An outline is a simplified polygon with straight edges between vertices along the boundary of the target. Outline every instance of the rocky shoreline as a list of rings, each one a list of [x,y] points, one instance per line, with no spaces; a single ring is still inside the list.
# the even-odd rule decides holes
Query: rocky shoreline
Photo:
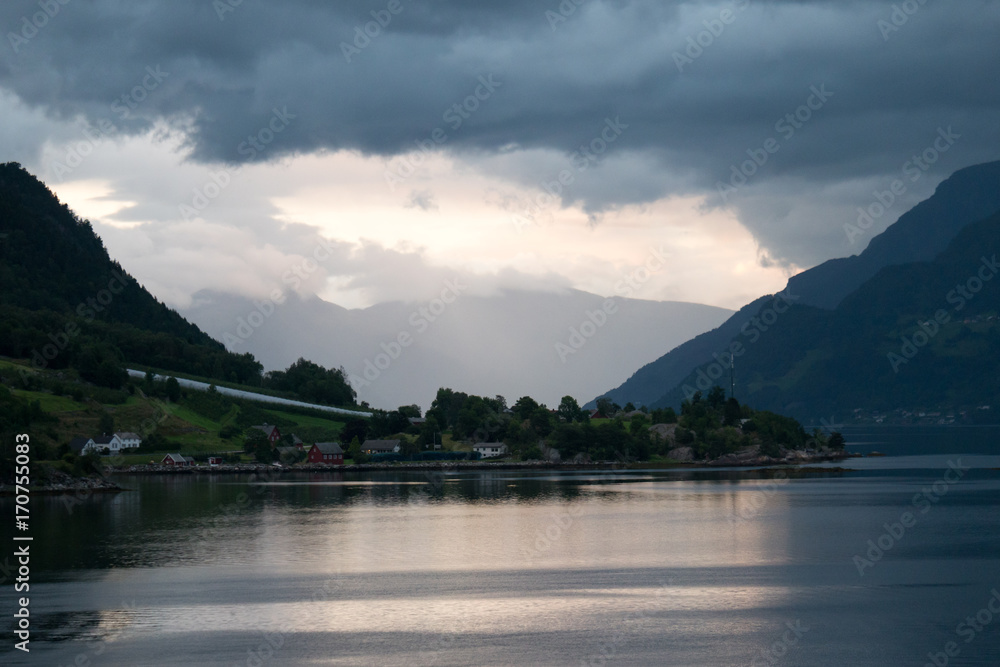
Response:
[[[291,467],[248,463],[184,467],[150,464],[105,467],[105,476],[75,477],[50,469],[45,483],[29,486],[32,494],[89,493],[116,493],[126,490],[107,476],[116,474],[181,475],[266,474],[270,476],[287,473],[380,472],[407,470],[418,471],[536,470],[576,470],[639,469],[647,467],[684,469],[706,467],[772,467],[838,461],[857,456],[844,451],[822,450],[786,450],[778,457],[763,456],[753,447],[709,461],[694,459],[690,448],[680,448],[670,451],[672,461],[657,463],[642,462],[626,463],[611,461],[567,461],[563,462],[529,461],[522,462],[458,461],[396,462],[340,465],[302,464]],[[0,496],[15,494],[13,485],[0,483]]]
[[[694,464],[715,467],[750,467],[792,465],[837,461],[860,456],[843,450],[834,450],[826,448],[815,450],[793,450],[781,449],[778,456],[774,457],[761,454],[759,446],[751,446],[709,461],[698,461],[693,458],[693,451],[690,447],[676,448],[668,453],[669,458]]]
[[[123,488],[114,481],[105,477],[97,476],[77,477],[52,469],[47,469],[44,483],[32,484],[28,487],[30,494],[39,494],[52,495],[78,493],[82,494],[103,493],[116,493],[127,490]],[[15,496],[15,485],[6,483],[0,483],[0,496]]]

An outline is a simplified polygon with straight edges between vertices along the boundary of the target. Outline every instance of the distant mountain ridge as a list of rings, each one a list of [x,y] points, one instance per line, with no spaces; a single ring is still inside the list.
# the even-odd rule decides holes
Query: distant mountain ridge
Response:
[[[115,388],[124,380],[124,365],[134,364],[256,386],[261,384],[263,366],[253,354],[257,351],[271,369],[282,369],[305,357],[341,367],[358,380],[359,398],[389,409],[420,400],[428,405],[441,385],[488,395],[503,391],[512,400],[531,394],[554,405],[566,394],[582,397],[619,378],[617,369],[634,367],[665,342],[675,344],[721,323],[732,311],[696,304],[655,302],[616,298],[614,314],[590,316],[605,307],[605,298],[583,292],[503,291],[491,297],[461,296],[437,318],[413,317],[420,304],[384,303],[362,310],[348,310],[316,298],[300,299],[292,294],[273,313],[260,314],[252,299],[202,292],[188,311],[205,330],[156,299],[111,257],[88,221],[80,219],[40,181],[16,163],[0,164],[0,355],[31,360],[36,368],[77,369],[85,380]],[[399,336],[408,334],[414,343],[396,351]],[[207,331],[222,339],[235,341],[230,351]]]
[[[364,309],[346,309],[316,298],[300,298],[292,294],[242,342],[232,344],[232,349],[251,352],[268,367],[282,367],[299,355],[344,369],[355,378],[359,398],[377,407],[390,408],[415,402],[426,408],[441,386],[483,395],[502,394],[512,403],[525,394],[555,407],[565,394],[581,399],[620,377],[621,368],[634,367],[665,343],[678,343],[720,324],[732,311],[698,304],[648,301],[615,297],[613,314],[593,317],[603,324],[595,325],[589,315],[603,310],[606,298],[577,290],[554,292],[508,289],[486,296],[462,294],[432,322],[420,314],[421,303],[386,302]],[[237,327],[255,308],[253,300],[233,295],[205,291],[195,295],[194,303],[182,313],[215,336],[233,343]],[[406,347],[395,345],[402,335]]]
[[[945,250],[958,233],[967,226],[1000,210],[1000,161],[962,168],[940,184],[932,196],[905,213],[892,225],[873,239],[861,254],[847,258],[831,260],[791,278],[782,293],[790,302],[829,310],[834,308],[885,267],[930,260]],[[712,354],[725,351],[734,337],[774,297],[761,297],[740,310],[719,327],[681,345],[642,367],[621,385],[602,394],[623,405],[630,401],[637,405],[661,405],[665,396],[676,397],[675,388],[688,374],[712,359]]]

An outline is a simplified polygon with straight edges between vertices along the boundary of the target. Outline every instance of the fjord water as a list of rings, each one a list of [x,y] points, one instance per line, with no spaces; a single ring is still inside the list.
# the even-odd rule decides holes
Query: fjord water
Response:
[[[32,498],[31,655],[12,650],[9,639],[0,652],[0,664],[63,665],[818,665],[1000,665],[1000,615],[988,610],[1000,582],[1000,456],[958,452],[847,461],[842,471],[772,477],[751,471],[605,471],[340,474],[287,474],[259,484],[243,476],[124,476],[129,492],[71,503],[57,497]]]

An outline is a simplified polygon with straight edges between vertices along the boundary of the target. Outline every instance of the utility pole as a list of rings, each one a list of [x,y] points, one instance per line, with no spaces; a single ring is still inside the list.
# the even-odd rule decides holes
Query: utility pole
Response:
[[[734,376],[734,355],[735,354],[731,353],[731,392],[730,397],[734,399],[734,389],[735,385]]]

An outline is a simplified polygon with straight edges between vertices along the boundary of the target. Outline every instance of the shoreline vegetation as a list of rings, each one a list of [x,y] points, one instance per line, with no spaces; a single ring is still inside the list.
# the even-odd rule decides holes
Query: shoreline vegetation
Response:
[[[764,475],[780,470],[794,470],[799,473],[814,472],[845,472],[846,468],[805,468],[809,464],[841,461],[862,455],[843,451],[787,451],[782,458],[763,457],[747,452],[738,457],[727,456],[708,461],[602,461],[580,462],[522,461],[422,461],[372,463],[339,465],[313,464],[286,466],[256,463],[222,464],[215,466],[178,467],[155,464],[112,466],[105,467],[102,474],[75,476],[49,468],[45,483],[30,485],[30,493],[50,495],[69,494],[114,493],[128,491],[114,477],[118,475],[208,476],[217,475],[254,475],[268,478],[287,474],[310,473],[418,472],[425,471],[467,472],[505,470],[589,471],[686,470],[720,470],[738,468]],[[11,485],[0,483],[0,497],[14,495]]]
[[[682,401],[679,411],[619,405],[606,398],[597,399],[597,409],[584,409],[569,395],[553,409],[524,395],[509,407],[503,396],[483,397],[441,387],[427,411],[413,404],[392,410],[372,409],[368,418],[340,416],[301,406],[274,406],[246,397],[225,396],[214,387],[182,387],[175,378],[149,372],[141,378],[123,375],[123,384],[102,387],[89,382],[73,369],[29,369],[24,361],[0,360],[0,399],[11,419],[0,419],[0,432],[30,434],[34,489],[41,493],[83,493],[121,490],[109,474],[181,474],[366,472],[370,471],[531,469],[548,470],[650,469],[790,466],[847,459],[841,434],[815,429],[809,434],[797,420],[742,404],[717,386]],[[301,359],[285,371],[269,373],[292,386],[319,382],[327,394],[348,389],[341,375]],[[81,436],[118,431],[139,435],[140,445],[127,450],[79,452]],[[314,462],[309,443],[340,443],[344,459],[336,465]],[[11,478],[13,461],[0,457],[0,495]],[[362,447],[368,440],[397,443],[393,452],[374,453]],[[177,467],[162,464],[167,454],[179,454],[184,463]]]

